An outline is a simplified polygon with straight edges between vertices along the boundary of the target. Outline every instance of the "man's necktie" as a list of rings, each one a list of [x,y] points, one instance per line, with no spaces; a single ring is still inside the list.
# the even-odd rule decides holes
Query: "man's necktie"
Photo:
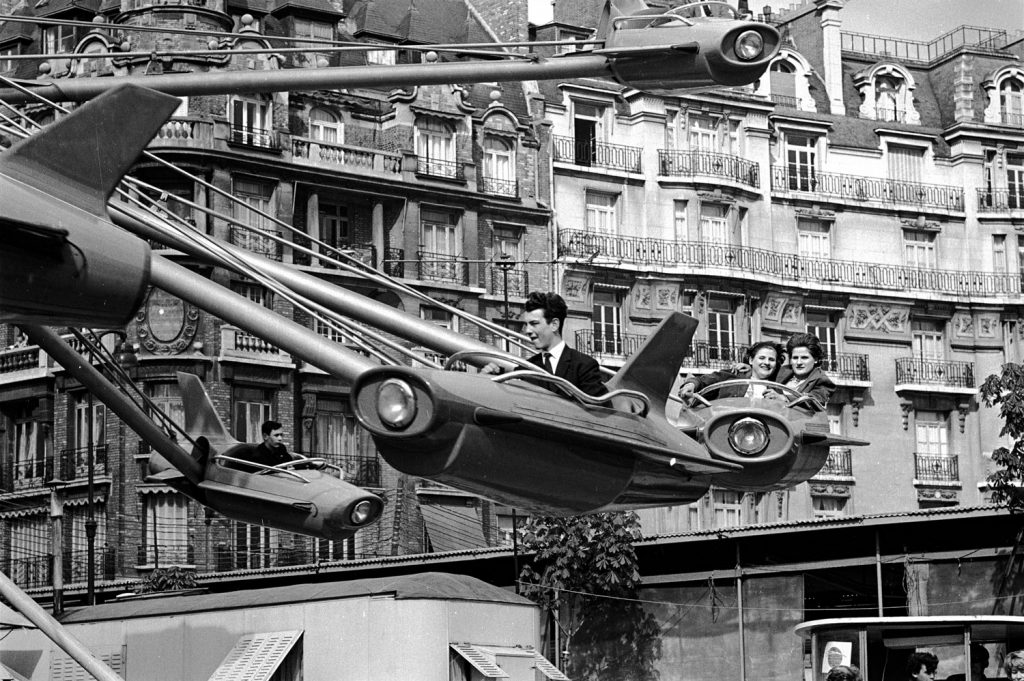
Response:
[[[551,362],[551,357],[552,357],[550,353],[544,352],[542,355],[542,364],[544,369],[549,373],[554,373],[553,368]]]

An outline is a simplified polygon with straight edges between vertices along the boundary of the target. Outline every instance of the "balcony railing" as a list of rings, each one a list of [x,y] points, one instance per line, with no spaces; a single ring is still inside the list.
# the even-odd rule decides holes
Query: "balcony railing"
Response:
[[[756,188],[760,183],[758,163],[733,155],[699,151],[681,151],[659,150],[659,167],[661,175],[670,176],[704,176],[726,178]]]
[[[272,238],[255,232],[245,227],[237,225],[231,225],[229,233],[230,243],[272,260],[281,260],[280,244]],[[263,230],[278,234],[277,230]]]
[[[418,278],[422,280],[429,280],[450,282],[465,285],[467,281],[467,263],[454,255],[424,251],[417,251]]]
[[[507,295],[511,297],[526,297],[530,291],[528,273],[525,268],[513,268],[506,271],[498,265],[492,265],[487,269],[490,279],[489,292],[493,295],[505,295],[507,282]]]
[[[873,201],[899,205],[936,208],[959,212],[964,211],[964,192],[962,187],[919,183],[904,180],[866,177],[824,172],[815,169],[784,166],[772,166],[772,192],[802,192],[855,201]]]
[[[1024,209],[1024,188],[1012,191],[1008,190],[1001,190],[979,189],[977,191],[979,212],[1005,212],[1011,210],[1015,210]]]
[[[404,278],[405,274],[404,249],[387,248],[385,254],[385,259],[382,264],[383,270],[388,276],[400,278]]]
[[[173,117],[164,124],[153,138],[151,145],[158,146],[164,146],[170,144],[177,146],[210,146],[214,137],[214,123],[208,120],[192,117]]]
[[[827,373],[842,379],[862,381],[870,381],[870,375],[868,364],[868,356],[864,354],[848,353],[838,353],[823,357],[821,367]]]
[[[847,447],[831,447],[825,463],[815,477],[829,476],[852,477],[852,450]]]
[[[873,120],[902,123],[906,122],[907,117],[907,113],[905,110],[888,107],[876,107],[874,111]]]
[[[256,128],[245,128],[232,126],[230,132],[230,142],[234,144],[251,147],[276,151],[281,150],[278,132],[273,130],[260,129]]]
[[[35,457],[28,459],[8,459],[0,471],[0,491],[5,492],[41,487],[47,483],[85,479],[88,475],[88,448],[70,448],[61,450],[56,456]],[[108,449],[106,443],[99,443],[93,447],[93,471],[95,476],[107,475],[108,465]]]
[[[768,98],[774,103],[780,106],[794,109],[799,108],[800,98],[794,96],[771,93]]]
[[[518,183],[516,179],[502,179],[483,176],[479,180],[479,190],[483,193],[491,195],[511,198],[515,198],[519,196]]]
[[[726,368],[737,362],[743,362],[748,349],[748,345],[724,345],[710,344],[706,342],[696,342],[691,345],[692,352],[682,361],[682,368],[702,368],[721,369]]]
[[[373,171],[387,175],[399,176],[401,172],[401,155],[386,151],[332,143],[306,138],[292,138],[292,157],[300,163],[335,169],[341,171],[349,170],[361,173]]]
[[[1000,122],[1004,125],[1016,127],[1024,127],[1024,113],[1017,111],[1011,111],[1005,108],[1000,108]]]
[[[957,456],[927,455],[915,453],[915,480],[927,482],[959,482],[958,461]]]
[[[591,329],[576,330],[575,338],[576,348],[589,354],[626,358],[630,356],[641,346],[648,336],[644,334],[638,334],[622,333],[613,335],[597,334]]]
[[[745,277],[753,274],[774,277],[779,284],[801,281],[816,284],[829,284],[844,288],[904,291],[924,291],[975,296],[1015,295],[1021,293],[1021,281],[1017,275],[951,270],[930,270],[904,266],[802,257],[762,249],[702,242],[679,241],[608,235],[578,230],[559,230],[559,256],[585,258],[606,257],[623,263],[670,268],[684,267],[690,270],[709,268],[733,270]]]
[[[0,374],[5,374],[18,372],[33,369],[40,367],[40,361],[45,362],[45,354],[41,353],[40,348],[34,345],[12,348],[0,351]]]
[[[270,343],[260,338],[235,327],[224,325],[221,329],[221,358],[256,359],[280,364],[292,362],[289,355]]]
[[[303,456],[321,458],[344,470],[344,480],[359,487],[381,487],[381,468],[379,459],[374,455],[346,454],[310,452]]]
[[[456,161],[417,158],[417,173],[425,176],[460,181],[465,181],[464,164]]]
[[[974,373],[973,362],[948,361],[932,360],[916,358],[897,358],[896,363],[896,384],[921,384],[974,389],[976,387]]]
[[[555,161],[566,162],[581,166],[593,166],[628,172],[641,172],[641,160],[642,148],[611,144],[591,140],[576,140],[572,137],[554,136],[553,141]]]

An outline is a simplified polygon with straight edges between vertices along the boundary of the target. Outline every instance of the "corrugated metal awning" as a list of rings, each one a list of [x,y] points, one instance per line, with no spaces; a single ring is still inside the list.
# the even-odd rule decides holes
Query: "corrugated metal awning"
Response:
[[[545,675],[549,679],[556,681],[570,681],[568,677],[556,667],[548,659],[538,652],[534,650],[534,657],[536,669]]]
[[[488,546],[483,534],[482,523],[476,508],[451,504],[439,504],[425,503],[421,502],[421,510],[431,546],[435,552],[457,551]]]
[[[510,675],[498,666],[493,655],[486,652],[477,646],[467,643],[451,643],[450,647],[458,653],[477,669],[483,675],[488,678],[508,678]]]
[[[302,634],[303,630],[267,632],[244,635],[238,641],[208,681],[267,681],[275,672]]]

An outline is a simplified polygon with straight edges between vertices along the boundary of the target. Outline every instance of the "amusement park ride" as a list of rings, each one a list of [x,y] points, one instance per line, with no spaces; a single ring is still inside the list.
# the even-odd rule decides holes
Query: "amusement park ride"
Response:
[[[228,435],[195,377],[181,375],[190,449],[183,447],[47,326],[124,327],[153,285],[267,341],[352,386],[352,400],[359,422],[370,431],[382,456],[396,468],[535,513],[573,514],[684,503],[699,499],[713,485],[742,490],[778,489],[808,479],[822,466],[831,444],[864,444],[829,434],[822,407],[808,397],[788,392],[786,402],[730,398],[681,409],[678,417],[666,415],[668,396],[698,322],[678,313],[671,314],[607,384],[609,395],[597,399],[507,353],[244,250],[174,233],[160,216],[109,199],[182,95],[509,80],[604,76],[644,91],[674,91],[751,83],[763,73],[778,50],[779,34],[769,25],[741,20],[725,2],[697,2],[666,10],[648,8],[639,0],[609,0],[599,31],[603,44],[590,51],[531,61],[469,61],[414,65],[10,82],[0,92],[6,102],[91,100],[37,134],[24,139],[0,155],[0,321],[16,324],[152,446],[151,480],[162,481],[230,518],[328,538],[346,537],[379,518],[384,502],[327,471],[319,459],[250,473],[230,466],[247,446]],[[329,340],[151,251],[146,240],[157,240],[211,265],[258,271],[314,307],[451,356],[448,365],[481,366],[496,361],[511,370],[500,376],[382,363]]]

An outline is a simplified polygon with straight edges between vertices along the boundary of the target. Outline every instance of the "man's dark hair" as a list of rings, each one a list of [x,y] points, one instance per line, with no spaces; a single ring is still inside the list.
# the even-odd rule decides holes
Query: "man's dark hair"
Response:
[[[543,315],[546,321],[550,324],[553,319],[559,319],[559,335],[564,331],[564,325],[568,310],[567,305],[563,298],[559,294],[552,292],[543,292],[535,291],[530,293],[524,306],[524,311],[529,312],[538,309],[543,310]]]
[[[786,345],[787,354],[791,356],[794,349],[800,347],[807,347],[809,352],[814,359],[816,364],[820,362],[824,354],[820,341],[817,336],[807,333],[795,333],[788,341]]]
[[[922,667],[930,673],[934,673],[937,668],[939,661],[936,655],[928,652],[914,652],[909,657],[906,666],[906,675],[909,677],[916,676],[920,671]]]
[[[269,420],[264,422],[261,426],[261,433],[265,439],[270,434],[275,430],[279,429],[283,427],[281,423],[273,420]]]

